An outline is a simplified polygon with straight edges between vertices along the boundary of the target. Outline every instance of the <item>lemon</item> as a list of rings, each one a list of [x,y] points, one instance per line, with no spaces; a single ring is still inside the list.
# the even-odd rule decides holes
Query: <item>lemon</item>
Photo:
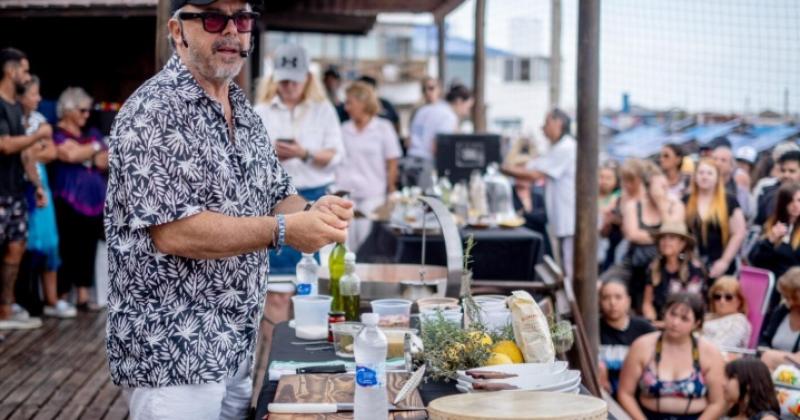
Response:
[[[478,331],[473,331],[469,333],[470,339],[474,342],[478,342],[483,345],[492,346],[493,342],[490,336],[486,334],[482,333]]]
[[[502,340],[495,345],[492,350],[493,353],[501,354],[506,356],[514,363],[520,363],[524,362],[523,356],[520,350],[514,342],[509,340]]]
[[[513,363],[512,359],[508,356],[504,354],[492,352],[490,356],[486,363],[487,366],[500,365],[507,364],[511,364]]]

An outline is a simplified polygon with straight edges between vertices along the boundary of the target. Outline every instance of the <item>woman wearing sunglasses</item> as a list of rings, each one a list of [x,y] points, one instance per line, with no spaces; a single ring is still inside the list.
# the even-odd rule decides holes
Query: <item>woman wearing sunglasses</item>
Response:
[[[678,293],[670,296],[665,306],[664,330],[644,335],[635,341],[629,351],[622,369],[618,393],[618,401],[633,419],[665,420],[720,419],[725,409],[723,396],[724,362],[721,353],[714,344],[702,337],[696,337],[695,332],[703,325],[704,305],[699,295],[690,293]]]
[[[101,133],[95,129],[86,130],[86,125],[91,112],[92,99],[81,87],[69,87],[60,95],[57,106],[59,121],[53,138],[57,149],[57,159],[52,165],[53,181],[51,186],[54,200],[59,238],[59,250],[62,262],[58,272],[58,297],[64,301],[72,286],[77,287],[77,310],[88,311],[98,309],[90,301],[89,291],[94,282],[96,253],[98,242],[102,237],[102,221],[106,189],[106,173],[108,166],[108,152]]]
[[[800,361],[800,309],[800,267],[793,267],[780,277],[777,287],[783,300],[782,304],[775,309],[770,316],[768,322],[762,330],[758,348],[770,348],[763,352],[761,358],[771,370],[782,364],[787,363],[787,357]]]
[[[729,348],[747,348],[751,332],[751,326],[747,318],[747,303],[737,279],[731,276],[723,276],[716,280],[709,290],[709,313],[703,326],[703,336],[722,349]]]

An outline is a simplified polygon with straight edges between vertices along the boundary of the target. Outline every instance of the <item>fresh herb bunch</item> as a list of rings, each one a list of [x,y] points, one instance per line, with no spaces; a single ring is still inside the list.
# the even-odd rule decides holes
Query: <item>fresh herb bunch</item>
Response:
[[[490,355],[492,346],[488,340],[489,336],[480,324],[471,325],[468,330],[462,329],[461,326],[445,319],[443,313],[439,312],[434,316],[425,320],[421,335],[424,350],[415,356],[415,361],[418,365],[427,364],[427,378],[434,380],[443,380],[448,381],[456,377],[456,371],[484,366]]]

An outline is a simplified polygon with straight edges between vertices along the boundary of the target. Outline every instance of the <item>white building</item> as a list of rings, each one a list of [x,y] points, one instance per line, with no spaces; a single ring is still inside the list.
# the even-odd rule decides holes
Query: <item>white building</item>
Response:
[[[420,79],[426,75],[437,75],[437,30],[435,25],[410,18],[406,21],[379,21],[367,36],[301,33],[268,32],[264,38],[267,52],[285,41],[304,45],[320,72],[329,64],[336,64],[345,80],[352,80],[365,73],[380,81],[380,94],[394,103],[406,121],[411,110],[421,102]],[[542,25],[538,20],[527,18],[515,19],[510,34],[514,52],[490,47],[486,47],[486,92],[487,120],[490,131],[514,137],[521,135],[541,137],[541,126],[547,107],[549,58],[538,53],[543,48],[540,36]],[[472,82],[474,45],[472,41],[456,37],[447,37],[446,42],[446,79],[450,83],[458,81],[471,88]],[[525,34],[533,38],[526,44]]]

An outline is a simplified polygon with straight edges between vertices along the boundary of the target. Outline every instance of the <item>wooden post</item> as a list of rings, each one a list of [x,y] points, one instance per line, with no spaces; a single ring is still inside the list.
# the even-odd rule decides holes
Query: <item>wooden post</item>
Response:
[[[437,67],[439,83],[442,89],[446,89],[446,35],[445,16],[443,15],[436,18],[437,36]]]
[[[558,107],[560,103],[561,61],[561,53],[560,49],[561,39],[561,0],[551,0],[551,41],[550,50],[549,73],[549,103],[551,108]]]
[[[574,286],[577,300],[585,326],[590,349],[597,349],[599,345],[599,326],[597,320],[598,309],[596,281],[597,277],[597,202],[598,146],[599,46],[600,0],[580,0],[579,5],[578,30],[577,93],[577,139],[578,143],[576,185],[576,232],[574,252]],[[596,351],[589,354],[596,367],[597,359]]]
[[[485,22],[486,0],[475,0],[475,29],[473,79],[474,100],[473,117],[473,121],[475,132],[477,133],[486,131],[485,85]]]
[[[168,22],[171,17],[171,0],[159,0],[157,8],[156,34],[155,57],[155,72],[159,72],[172,55],[172,48],[170,45],[168,35]]]

